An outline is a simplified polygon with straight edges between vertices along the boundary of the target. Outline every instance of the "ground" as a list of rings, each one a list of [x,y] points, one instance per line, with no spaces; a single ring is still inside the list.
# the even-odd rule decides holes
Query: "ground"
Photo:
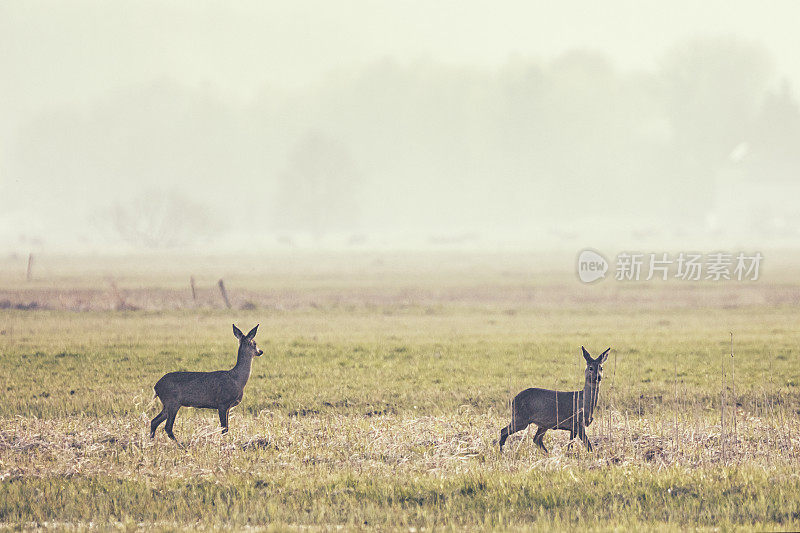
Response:
[[[535,254],[426,253],[416,255],[360,252],[239,258],[159,257],[143,258],[36,258],[32,281],[25,281],[26,256],[0,260],[0,520],[0,524],[23,527],[184,528],[236,526],[385,528],[611,529],[708,527],[791,530],[800,528],[800,364],[800,290],[787,253],[757,282],[580,283],[571,271],[571,259]],[[242,403],[231,412],[231,433],[221,436],[215,411],[181,409],[174,429],[186,449],[175,446],[161,429],[151,441],[148,422],[160,409],[151,387],[166,371],[229,369],[236,359],[232,322],[244,329],[260,323],[257,340],[265,355],[255,361]],[[595,355],[611,345],[594,424],[587,431],[596,448],[592,455],[577,444],[567,451],[564,431],[545,436],[551,454],[544,455],[532,442],[532,431],[512,436],[501,454],[497,445],[499,430],[510,421],[509,398],[530,386],[571,390],[583,387],[582,344]],[[234,308],[224,308],[216,283],[223,277]],[[189,276],[196,278],[197,298],[189,290]]]

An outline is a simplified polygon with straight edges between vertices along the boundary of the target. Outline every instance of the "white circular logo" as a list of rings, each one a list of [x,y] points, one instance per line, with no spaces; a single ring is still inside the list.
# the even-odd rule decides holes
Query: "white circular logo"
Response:
[[[604,278],[609,266],[608,262],[602,255],[595,251],[590,249],[585,249],[579,253],[577,261],[577,271],[579,279],[585,283],[591,283],[600,279]]]

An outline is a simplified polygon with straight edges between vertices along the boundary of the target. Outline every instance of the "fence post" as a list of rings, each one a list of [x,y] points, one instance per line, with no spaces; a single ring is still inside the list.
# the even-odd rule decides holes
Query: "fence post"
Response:
[[[218,282],[218,285],[223,299],[227,308],[231,309],[231,306],[226,289],[225,288],[224,282],[222,278],[220,278]]]

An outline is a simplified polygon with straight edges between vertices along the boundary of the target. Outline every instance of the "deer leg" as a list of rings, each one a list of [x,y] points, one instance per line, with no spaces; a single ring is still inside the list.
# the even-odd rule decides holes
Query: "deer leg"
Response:
[[[500,439],[499,443],[501,452],[503,447],[503,446],[506,441],[507,437],[513,434],[526,428],[528,425],[527,423],[523,425],[521,424],[516,424],[512,423],[502,429],[500,433]]]
[[[567,445],[566,450],[570,450],[573,444],[575,437],[577,433],[575,429],[573,428],[574,429],[570,429],[570,436],[569,441]]]
[[[591,443],[588,438],[585,431],[585,428],[582,424],[579,428],[579,436],[584,444],[587,450],[591,452],[593,448],[592,447]]]
[[[501,453],[505,442],[507,439],[509,432],[509,427],[507,426],[503,428],[500,430],[499,446]]]
[[[228,421],[229,412],[230,406],[225,406],[218,409],[220,422],[222,429],[222,434],[227,433],[229,428]]]
[[[177,440],[172,431],[176,415],[180,407],[171,407],[167,414],[167,419],[165,427],[165,431],[169,437],[177,442]]]
[[[543,437],[547,430],[547,429],[543,427],[539,427],[534,437],[534,443],[538,445],[546,454],[549,453],[547,449],[543,443]]]
[[[150,435],[151,439],[154,438],[157,429],[159,425],[167,419],[167,411],[165,407],[163,407],[161,412],[152,419],[150,428],[151,430]]]

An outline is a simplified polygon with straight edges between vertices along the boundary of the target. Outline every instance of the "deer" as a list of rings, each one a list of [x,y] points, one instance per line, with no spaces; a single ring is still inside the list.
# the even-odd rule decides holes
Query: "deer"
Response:
[[[212,372],[171,372],[164,375],[154,386],[155,396],[159,398],[163,406],[162,411],[151,421],[150,430],[151,439],[155,437],[155,433],[159,425],[166,420],[165,431],[171,440],[178,442],[172,431],[177,412],[182,407],[217,409],[223,434],[227,433],[229,428],[228,418],[230,409],[239,404],[242,399],[245,386],[251,374],[252,359],[263,354],[254,340],[258,328],[258,324],[246,335],[233,323],[233,333],[239,341],[239,345],[236,364],[232,369]]]
[[[586,363],[584,389],[579,391],[559,391],[537,388],[529,388],[519,393],[512,401],[512,419],[509,425],[501,429],[499,444],[501,453],[507,437],[526,428],[531,424],[535,424],[538,428],[533,440],[546,454],[548,451],[543,442],[544,434],[551,429],[570,431],[570,447],[575,437],[579,437],[588,451],[592,451],[592,445],[584,430],[592,423],[594,411],[598,401],[599,385],[602,378],[602,365],[607,360],[610,347],[594,360],[585,348],[581,346],[582,353]]]

